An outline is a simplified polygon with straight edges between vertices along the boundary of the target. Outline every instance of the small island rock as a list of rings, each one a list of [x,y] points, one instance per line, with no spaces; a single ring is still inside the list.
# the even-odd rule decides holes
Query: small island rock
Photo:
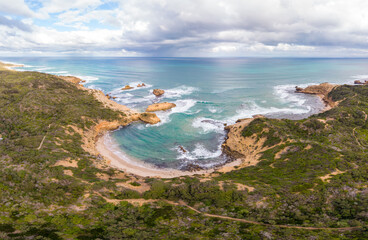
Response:
[[[172,103],[165,102],[161,103],[158,103],[150,105],[147,107],[146,112],[148,112],[163,111],[168,110],[174,107],[176,107],[176,104]]]
[[[147,112],[143,113],[142,112],[139,116],[139,119],[144,122],[151,124],[155,124],[161,121],[157,116],[155,113]]]
[[[164,90],[160,89],[155,89],[154,88],[153,93],[155,96],[160,96],[164,94],[166,92]]]
[[[123,88],[121,89],[123,90],[127,90],[132,89],[134,88],[129,85],[127,85]]]

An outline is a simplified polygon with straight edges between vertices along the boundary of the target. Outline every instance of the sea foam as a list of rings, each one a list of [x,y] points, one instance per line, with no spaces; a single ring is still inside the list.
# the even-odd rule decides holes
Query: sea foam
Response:
[[[170,115],[174,114],[175,113],[185,113],[193,107],[197,102],[196,100],[192,99],[184,99],[182,100],[177,100],[173,102],[176,104],[176,107],[166,111],[159,111],[155,112],[156,114],[161,120],[162,121],[157,124],[153,125],[147,125],[150,126],[155,127],[160,126],[163,124],[170,122]]]
[[[192,127],[200,129],[200,134],[206,134],[210,132],[214,132],[223,133],[224,131],[224,122],[223,122],[216,120],[210,118],[198,117],[192,122]]]
[[[162,96],[165,98],[179,98],[185,95],[189,95],[196,91],[198,91],[198,89],[194,87],[191,87],[183,85],[175,88],[165,90],[165,94]]]
[[[86,81],[86,83],[91,83],[89,82],[95,81],[99,79],[98,77],[91,76],[79,75],[75,75],[71,74],[74,76],[81,79]]]
[[[178,151],[180,155],[177,158],[177,159],[194,160],[206,159],[215,158],[219,157],[222,153],[221,149],[220,147],[213,151],[208,150],[203,144],[199,143],[197,143],[194,148],[193,151],[189,151],[183,152],[179,150]]]

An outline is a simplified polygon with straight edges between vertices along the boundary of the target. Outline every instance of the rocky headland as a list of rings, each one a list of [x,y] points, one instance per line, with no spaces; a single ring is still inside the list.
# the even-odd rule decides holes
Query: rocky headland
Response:
[[[323,111],[325,111],[337,106],[338,104],[338,102],[334,102],[329,96],[329,94],[332,90],[338,86],[338,85],[327,83],[322,83],[318,85],[312,85],[305,88],[301,88],[297,86],[295,88],[297,93],[311,94],[316,95],[321,98],[323,102],[324,102],[326,107],[325,108]]]
[[[239,168],[256,165],[259,161],[261,154],[262,153],[276,145],[269,146],[265,145],[268,137],[262,135],[269,132],[269,129],[265,127],[261,132],[263,134],[244,134],[244,130],[256,119],[267,119],[262,115],[254,115],[253,118],[238,119],[236,123],[225,127],[228,133],[225,141],[222,146],[222,149],[231,159],[240,161]],[[318,85],[312,85],[305,88],[296,87],[296,92],[300,93],[317,95],[325,104],[325,108],[321,112],[326,111],[337,106],[340,101],[333,101],[332,97],[329,95],[331,91],[335,89],[338,85],[327,83],[323,83]],[[277,145],[282,144],[282,141],[277,143]]]

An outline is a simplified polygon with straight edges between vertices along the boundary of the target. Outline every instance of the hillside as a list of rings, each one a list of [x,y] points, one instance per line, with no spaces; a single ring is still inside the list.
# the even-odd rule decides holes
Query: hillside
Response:
[[[257,163],[226,173],[168,179],[141,178],[110,168],[107,162],[88,148],[85,136],[90,133],[99,134],[93,130],[103,122],[125,125],[132,121],[130,113],[108,108],[95,98],[94,94],[55,76],[34,72],[5,71],[0,71],[0,193],[0,239],[104,239],[306,239],[361,239],[368,238],[366,227],[368,219],[368,159],[367,155],[368,141],[368,86],[340,86],[330,91],[329,96],[338,106],[324,113],[299,121],[258,118],[240,126],[239,141],[252,142],[259,146]]]

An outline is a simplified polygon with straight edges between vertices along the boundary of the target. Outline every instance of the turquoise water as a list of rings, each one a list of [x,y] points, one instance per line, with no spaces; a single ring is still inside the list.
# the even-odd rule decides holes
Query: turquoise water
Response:
[[[27,64],[18,70],[31,70],[63,75],[74,75],[87,80],[86,87],[99,89],[116,97],[117,102],[141,111],[154,102],[174,102],[178,107],[166,112],[157,112],[162,122],[153,126],[140,123],[135,123],[113,132],[112,136],[123,152],[127,155],[162,167],[183,168],[189,163],[194,163],[204,167],[208,167],[225,162],[227,158],[221,154],[221,146],[225,137],[224,124],[233,124],[237,119],[250,117],[255,114],[263,114],[269,117],[298,119],[306,117],[319,111],[324,105],[314,96],[293,93],[295,86],[305,86],[324,82],[339,83],[352,83],[354,80],[368,78],[368,59],[296,59],[218,58],[214,59],[194,58],[1,58],[5,61]],[[119,90],[126,84],[135,86],[139,83],[145,83],[148,87],[125,91]],[[156,98],[152,93],[153,88],[163,88],[166,92],[161,98]],[[187,152],[182,152],[179,146],[183,147]]]

